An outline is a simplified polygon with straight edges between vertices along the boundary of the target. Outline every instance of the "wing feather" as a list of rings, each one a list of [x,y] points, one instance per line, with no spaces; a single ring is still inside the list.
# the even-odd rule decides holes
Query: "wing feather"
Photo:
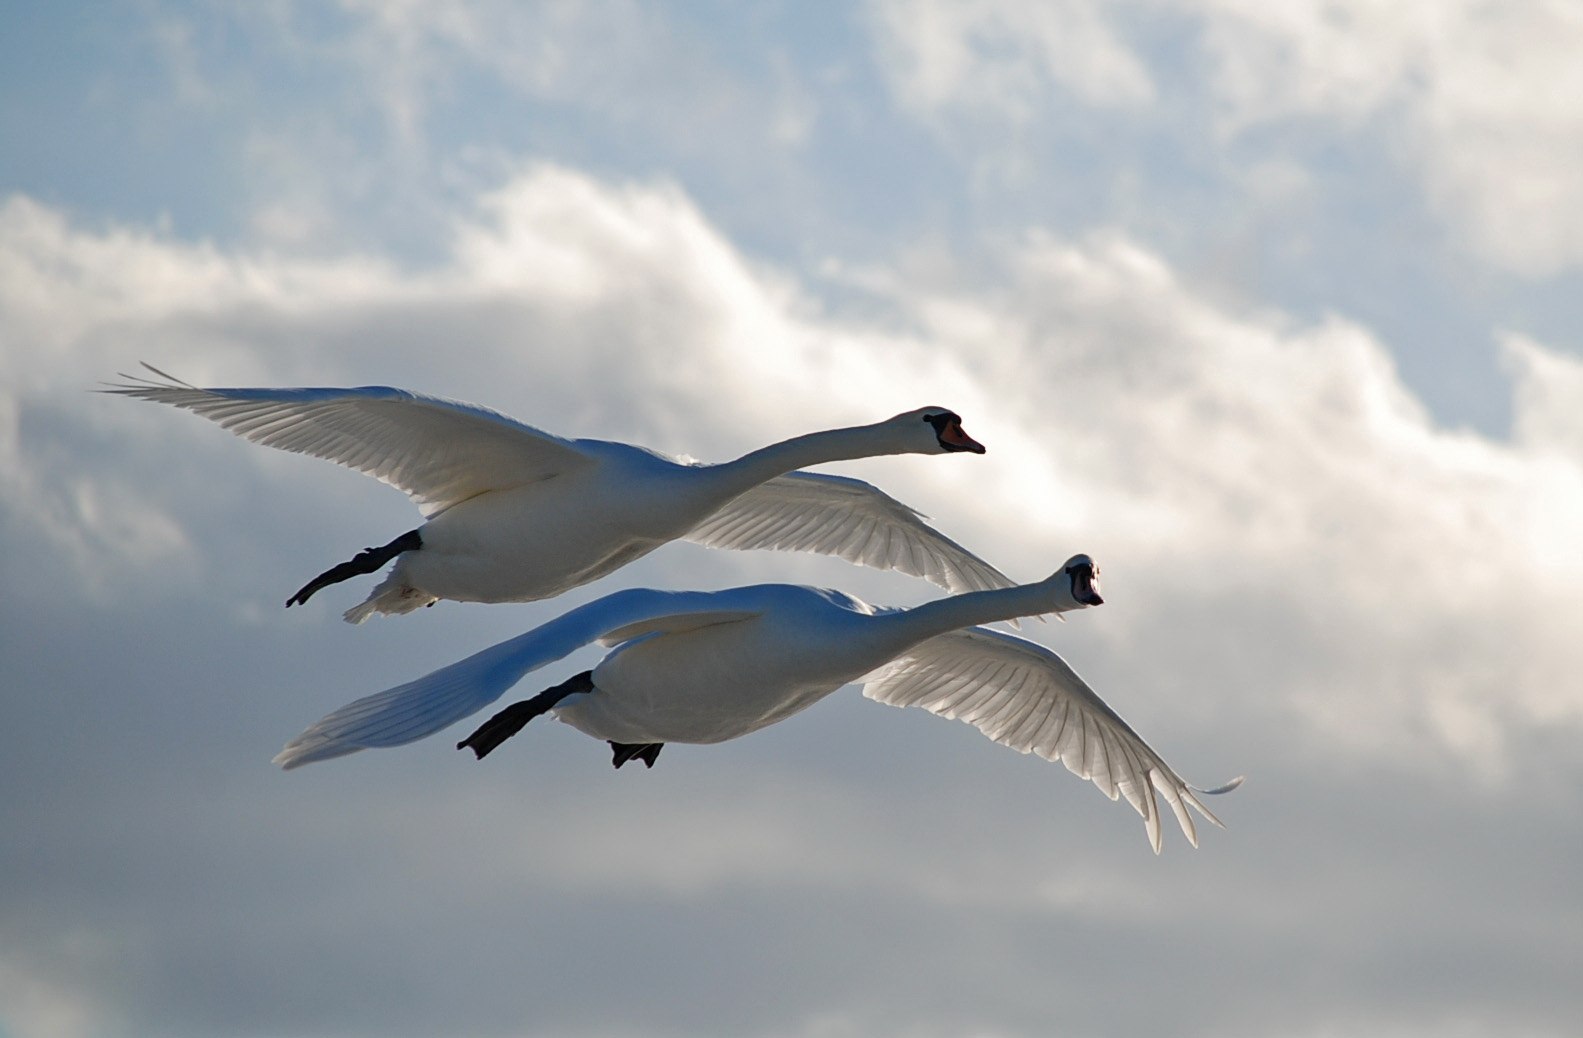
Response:
[[[954,592],[1010,587],[1014,583],[998,570],[925,523],[921,514],[862,480],[797,471],[770,480],[742,494],[690,531],[686,538],[714,548],[807,551],[831,555],[862,565],[895,570],[925,579]]]
[[[481,493],[530,484],[592,462],[575,444],[519,422],[491,409],[388,387],[262,389],[193,387],[149,366],[158,379],[123,375],[130,381],[108,387],[104,391],[167,404],[192,411],[255,443],[325,459],[374,477],[407,493],[428,518]]]
[[[1142,816],[1151,845],[1158,854],[1162,845],[1161,818],[1156,792],[1165,799],[1187,839],[1196,847],[1197,837],[1189,807],[1217,826],[1221,824],[1198,798],[1195,791],[1057,654],[1042,645],[1005,633],[980,627],[955,631],[926,640],[868,677],[862,691],[870,698],[896,707],[918,706],[945,717],[967,721],[998,743],[1060,763],[1114,800],[1122,797]]]

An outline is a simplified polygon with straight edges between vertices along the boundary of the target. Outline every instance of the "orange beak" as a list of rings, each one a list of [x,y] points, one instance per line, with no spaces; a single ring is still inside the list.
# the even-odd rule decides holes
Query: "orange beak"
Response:
[[[940,435],[941,442],[955,449],[980,454],[986,453],[986,448],[966,434],[962,429],[959,423],[951,423]]]

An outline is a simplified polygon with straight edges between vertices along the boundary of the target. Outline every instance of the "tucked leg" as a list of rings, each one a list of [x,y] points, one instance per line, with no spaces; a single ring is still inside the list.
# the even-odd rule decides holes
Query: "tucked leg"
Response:
[[[629,744],[609,742],[613,752],[613,766],[618,769],[631,760],[636,759],[643,761],[646,767],[652,768],[664,744],[658,743]]]
[[[286,607],[304,603],[315,593],[325,587],[357,576],[376,572],[401,553],[422,548],[421,534],[415,529],[404,534],[385,545],[377,548],[371,547],[359,553],[347,562],[338,565],[317,576],[287,600]]]
[[[591,671],[585,671],[526,700],[513,704],[498,712],[466,739],[457,744],[458,749],[471,748],[480,760],[507,739],[516,734],[530,721],[554,708],[560,701],[573,694],[592,691]]]

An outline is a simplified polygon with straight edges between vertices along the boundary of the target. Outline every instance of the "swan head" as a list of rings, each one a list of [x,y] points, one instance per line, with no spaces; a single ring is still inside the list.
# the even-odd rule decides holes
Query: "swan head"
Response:
[[[899,415],[883,424],[896,430],[912,446],[909,452],[936,454],[962,452],[985,454],[987,449],[963,431],[961,417],[946,407],[926,407]]]
[[[1085,606],[1095,606],[1103,604],[1099,586],[1099,567],[1087,554],[1078,554],[1067,560],[1057,577],[1066,577],[1069,581],[1070,594],[1075,601]]]

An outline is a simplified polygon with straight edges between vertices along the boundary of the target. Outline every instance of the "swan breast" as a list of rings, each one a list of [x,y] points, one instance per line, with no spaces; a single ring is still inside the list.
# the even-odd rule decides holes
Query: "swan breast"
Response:
[[[464,601],[515,601],[549,597],[612,572],[690,529],[711,505],[682,466],[641,450],[608,443],[595,465],[521,486],[488,492],[453,506],[422,527],[423,550],[405,554],[398,564],[402,580],[434,596]]]
[[[648,634],[617,647],[592,671],[595,691],[560,709],[559,718],[591,736],[621,742],[715,743],[742,736],[793,715],[883,663],[866,634],[871,623],[867,614],[842,605],[839,599],[802,588],[776,587],[770,593],[781,600],[772,607],[746,618],[681,631]]]

